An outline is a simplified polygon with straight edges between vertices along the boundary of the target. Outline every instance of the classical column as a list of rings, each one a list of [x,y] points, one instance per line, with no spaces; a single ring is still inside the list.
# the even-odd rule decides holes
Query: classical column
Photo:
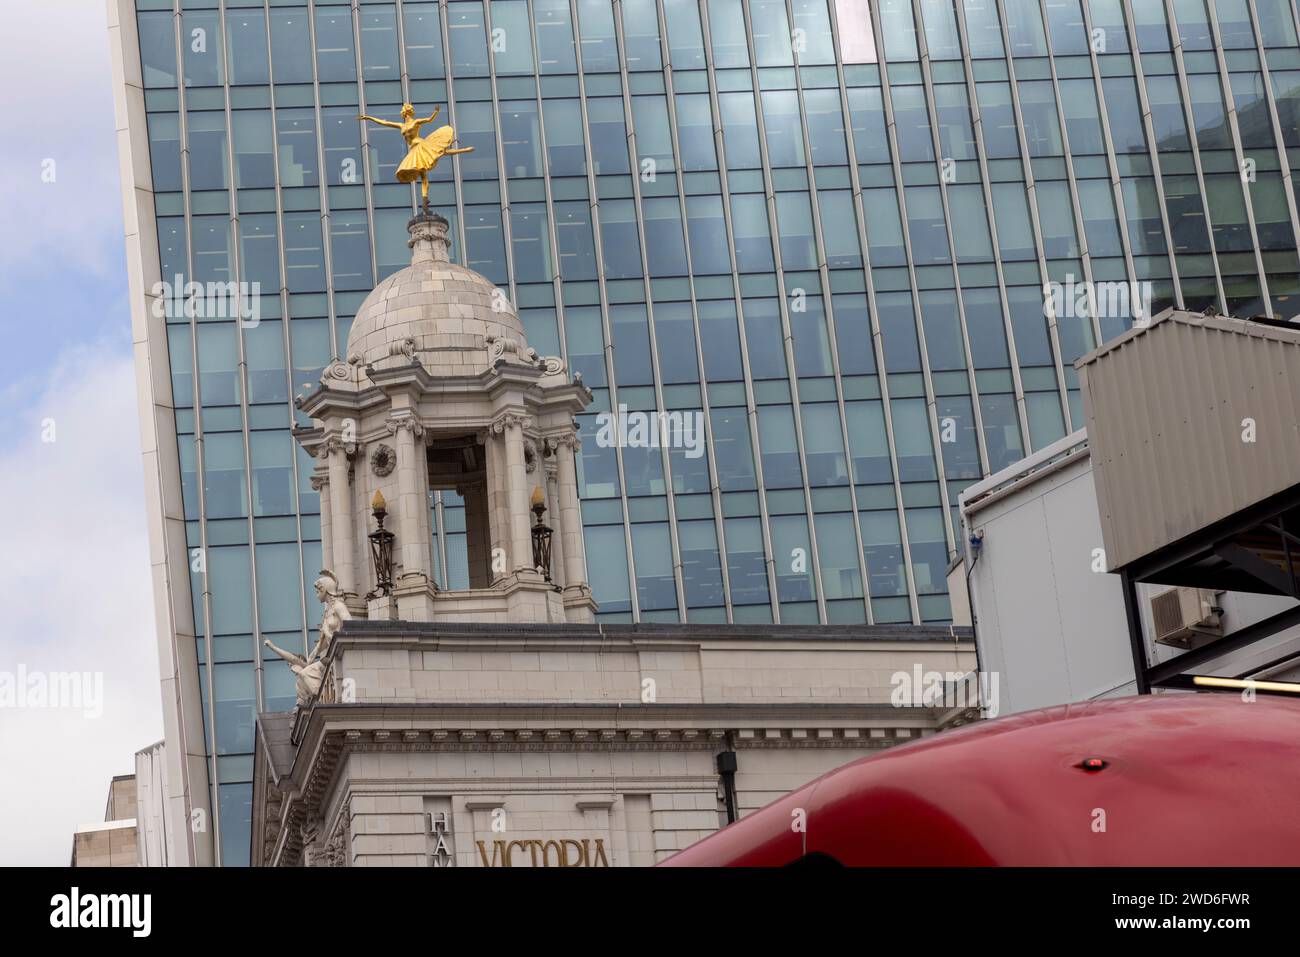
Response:
[[[569,579],[565,565],[563,543],[563,519],[559,505],[557,471],[554,462],[548,462],[544,469],[546,480],[546,499],[548,524],[552,527],[552,562],[554,583],[562,587],[568,584]],[[554,456],[555,450],[555,443],[548,439],[545,444]]]
[[[509,511],[510,546],[511,552],[509,563],[517,575],[521,572],[533,569],[530,526],[528,513],[530,494],[525,462],[523,429],[527,422],[527,417],[514,413],[506,413],[497,419],[494,428],[504,429],[505,453],[505,488]]]
[[[396,542],[403,577],[417,573],[430,578],[430,543],[422,534],[422,512],[427,509],[427,495],[422,478],[424,471],[417,456],[424,454],[424,444],[418,440],[423,436],[423,427],[411,414],[391,416],[386,422],[389,432],[395,436],[396,444],[398,495]]]
[[[358,584],[354,569],[355,559],[353,530],[355,525],[349,483],[348,444],[335,435],[328,439],[324,447],[328,463],[331,532],[333,543],[330,569],[335,576],[343,593],[353,595],[358,594]]]
[[[483,448],[486,478],[484,492],[486,523],[488,571],[488,586],[494,584],[509,573],[508,562],[498,560],[498,555],[508,555],[510,548],[510,534],[509,511],[506,493],[503,426],[500,432],[494,424],[478,433],[476,437]]]
[[[564,572],[564,585],[566,589],[586,586],[588,582],[578,497],[575,452],[581,446],[576,434],[572,432],[556,437],[558,509]]]
[[[330,500],[331,494],[327,472],[318,472],[310,477],[311,488],[319,494],[319,510],[321,530],[322,562],[333,562],[333,534],[332,530]]]

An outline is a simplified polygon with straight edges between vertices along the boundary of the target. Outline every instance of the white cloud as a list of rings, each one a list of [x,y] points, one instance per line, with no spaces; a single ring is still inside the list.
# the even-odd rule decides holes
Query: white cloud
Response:
[[[81,270],[102,274],[116,267],[121,238],[121,196],[110,73],[105,0],[43,0],[37,3],[5,3],[4,30],[0,32],[0,83],[8,93],[4,99],[5,144],[0,156],[0,206],[9,222],[26,224],[23,229],[0,232],[0,278],[21,278],[24,268],[43,265],[53,254],[63,259],[74,254]],[[54,182],[45,182],[49,161],[53,161]]]
[[[8,411],[10,440],[0,447],[0,607],[6,609],[0,631],[0,672],[14,672],[18,666],[50,672],[103,672],[103,716],[93,719],[74,709],[0,708],[0,766],[6,786],[0,789],[0,864],[67,864],[75,827],[102,820],[110,777],[133,772],[133,752],[162,737],[161,702],[149,566],[134,370],[130,354],[100,343],[71,348],[58,357],[41,389]],[[42,432],[53,423],[55,442],[42,442]]]

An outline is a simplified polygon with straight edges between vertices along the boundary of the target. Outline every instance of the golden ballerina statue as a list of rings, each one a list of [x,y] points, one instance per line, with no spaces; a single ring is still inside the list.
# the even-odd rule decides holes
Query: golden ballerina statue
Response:
[[[440,107],[436,107],[432,115],[426,118],[416,118],[413,104],[405,103],[401,111],[402,122],[388,121],[367,115],[360,115],[357,119],[399,130],[402,134],[409,150],[396,172],[396,179],[403,183],[420,182],[423,207],[428,210],[428,176],[442,156],[472,152],[474,147],[452,148],[456,135],[453,126],[445,125],[435,130],[427,136],[421,138],[420,131],[423,126],[432,123],[440,113]]]

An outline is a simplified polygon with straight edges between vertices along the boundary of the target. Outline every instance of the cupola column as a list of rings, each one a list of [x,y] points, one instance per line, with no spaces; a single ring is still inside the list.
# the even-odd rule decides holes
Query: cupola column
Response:
[[[575,432],[556,437],[558,509],[563,561],[563,580],[566,590],[584,587],[588,584],[577,488],[575,450],[581,446]]]
[[[506,472],[505,477],[506,497],[509,504],[509,520],[511,551],[510,564],[517,576],[522,572],[533,570],[529,512],[530,490],[528,486],[524,448],[523,429],[528,422],[527,417],[514,413],[506,413],[498,418],[497,424],[504,429],[505,458]]]
[[[388,430],[396,436],[396,469],[399,489],[397,541],[403,577],[418,573],[427,580],[430,576],[429,542],[421,521],[421,512],[427,509],[427,494],[422,477],[425,473],[417,456],[423,453],[424,444],[417,440],[423,437],[423,426],[412,416],[408,414],[391,416],[386,423]]]
[[[568,583],[568,578],[564,555],[563,540],[563,518],[559,504],[557,468],[553,459],[542,470],[546,480],[546,500],[548,520],[553,529],[553,540],[559,547],[552,548],[552,573],[555,584],[562,587]],[[547,439],[546,446],[554,452],[554,443]]]
[[[347,443],[335,435],[328,439],[324,447],[328,465],[330,508],[330,521],[332,541],[332,570],[343,594],[355,597],[358,593],[354,556],[354,516],[352,507]]]

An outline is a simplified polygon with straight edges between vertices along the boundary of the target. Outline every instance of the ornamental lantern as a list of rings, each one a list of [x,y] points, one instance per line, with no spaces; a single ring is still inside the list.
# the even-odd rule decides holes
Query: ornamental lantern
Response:
[[[532,529],[533,565],[542,573],[546,582],[551,583],[551,553],[553,530],[543,523],[543,516],[546,510],[542,489],[536,486],[531,497],[531,506],[537,520]]]
[[[377,529],[368,536],[371,548],[371,554],[377,587],[368,597],[377,597],[389,595],[392,589],[394,534],[384,528],[386,513],[386,502],[381,493],[377,490],[372,501],[372,511],[377,523]]]

